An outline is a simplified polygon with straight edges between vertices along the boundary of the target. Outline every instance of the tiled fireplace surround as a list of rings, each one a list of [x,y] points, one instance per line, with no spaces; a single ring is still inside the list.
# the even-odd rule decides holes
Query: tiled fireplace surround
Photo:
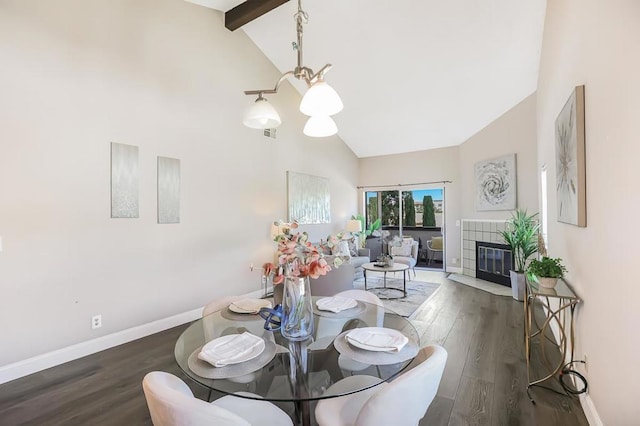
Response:
[[[506,228],[507,221],[503,220],[484,220],[462,219],[462,245],[463,250],[462,257],[463,274],[472,277],[476,277],[476,241],[480,241],[505,244],[504,240],[500,234]]]

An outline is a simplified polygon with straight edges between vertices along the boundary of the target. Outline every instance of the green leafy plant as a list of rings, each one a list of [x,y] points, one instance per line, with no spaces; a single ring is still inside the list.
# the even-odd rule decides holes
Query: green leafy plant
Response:
[[[423,227],[431,227],[436,225],[435,216],[435,207],[433,201],[432,196],[423,196]]]
[[[505,242],[510,248],[514,257],[516,272],[524,273],[527,261],[531,256],[537,252],[539,224],[536,220],[537,213],[528,215],[526,210],[517,210],[512,216],[508,223],[507,229],[501,232],[501,234]]]
[[[546,277],[551,278],[562,278],[566,272],[568,272],[562,262],[562,258],[555,258],[543,257],[539,260],[535,259],[531,261],[526,271],[527,277],[530,280],[538,282],[538,278],[542,278]]]
[[[359,214],[360,215],[353,215],[352,219],[361,221],[361,226],[362,232],[358,233],[358,235],[360,242],[361,248],[365,247],[367,237],[372,235],[373,233],[381,228],[381,219],[377,218],[374,222],[369,225],[369,228],[366,228],[366,221],[364,216]]]

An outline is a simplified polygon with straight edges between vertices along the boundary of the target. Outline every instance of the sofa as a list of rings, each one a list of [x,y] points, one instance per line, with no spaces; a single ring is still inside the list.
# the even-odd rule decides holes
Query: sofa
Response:
[[[332,296],[337,293],[343,291],[353,289],[353,281],[364,277],[364,270],[362,267],[363,264],[370,262],[369,249],[357,249],[358,256],[351,256],[338,268],[333,267],[325,276],[320,276],[319,278],[310,280],[311,294],[315,296]],[[324,254],[327,260],[331,265],[333,261],[333,255],[329,254]]]

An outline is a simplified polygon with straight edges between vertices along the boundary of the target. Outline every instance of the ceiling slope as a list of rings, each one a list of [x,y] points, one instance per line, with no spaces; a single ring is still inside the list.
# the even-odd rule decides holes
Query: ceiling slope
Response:
[[[462,143],[536,90],[546,0],[491,0],[423,1],[305,0],[302,8],[309,13],[309,22],[304,28],[304,65],[315,70],[328,62],[334,66],[325,78],[342,97],[345,109],[334,118],[339,128],[339,135],[358,157],[364,157],[416,151],[457,145]],[[297,55],[290,45],[295,39],[294,13],[297,9],[297,1],[291,1],[241,27],[281,72],[294,69]],[[240,2],[231,0],[191,0],[195,3],[218,3],[220,10],[227,10]],[[268,87],[276,82],[262,82],[256,75],[256,85]],[[294,85],[302,92],[306,88],[293,80]]]

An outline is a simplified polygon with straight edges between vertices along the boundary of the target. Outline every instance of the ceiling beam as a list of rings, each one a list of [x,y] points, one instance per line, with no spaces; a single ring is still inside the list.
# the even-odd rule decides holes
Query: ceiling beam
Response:
[[[225,14],[225,26],[228,30],[233,31],[239,28],[245,24],[254,20],[283,4],[290,0],[247,0],[237,6],[229,10]]]

